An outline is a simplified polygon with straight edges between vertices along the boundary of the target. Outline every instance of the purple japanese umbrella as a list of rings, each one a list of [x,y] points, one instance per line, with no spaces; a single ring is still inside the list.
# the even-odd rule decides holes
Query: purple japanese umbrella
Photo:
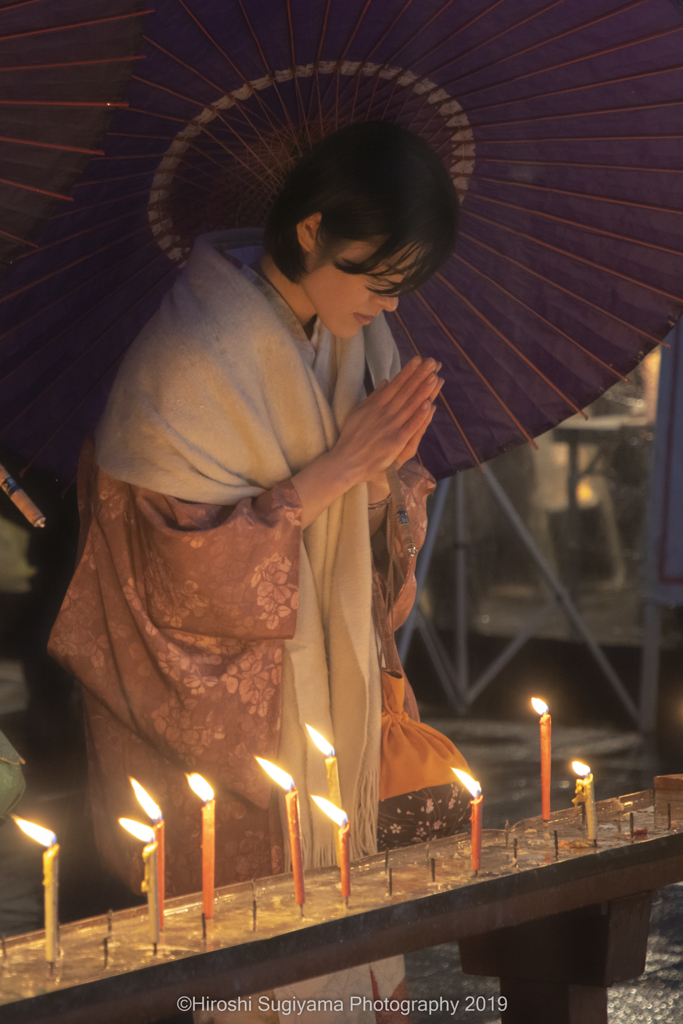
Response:
[[[64,207],[64,199],[92,155],[98,154],[112,112],[120,102],[133,62],[140,59],[141,5],[137,0],[14,0],[0,6],[0,266],[9,264],[18,255],[36,247],[34,240],[44,220]]]
[[[17,260],[0,278],[0,444],[70,481],[83,439],[97,421],[122,354],[169,289],[198,232],[261,224],[289,166],[317,138],[353,120],[392,120],[426,137],[451,171],[462,200],[461,230],[455,250],[439,273],[415,294],[404,297],[390,323],[404,360],[415,351],[441,359],[446,380],[442,402],[419,451],[427,467],[441,478],[537,436],[593,400],[662,340],[680,316],[683,270],[683,62],[683,5],[677,0],[553,0],[157,0],[144,21],[143,61],[137,62],[124,97],[129,108],[115,111],[102,155],[92,159],[63,207],[44,227],[37,250]]]

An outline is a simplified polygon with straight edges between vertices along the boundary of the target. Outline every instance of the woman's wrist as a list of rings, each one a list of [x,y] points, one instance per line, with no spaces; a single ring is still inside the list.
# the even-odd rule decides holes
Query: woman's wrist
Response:
[[[335,453],[334,449],[319,456],[291,478],[293,485],[297,491],[302,505],[302,524],[304,528],[313,521],[339,497],[346,493],[357,482],[348,464]]]
[[[388,481],[385,473],[381,473],[375,475],[367,481],[368,495],[368,502],[370,506],[382,503],[388,500],[390,492]]]

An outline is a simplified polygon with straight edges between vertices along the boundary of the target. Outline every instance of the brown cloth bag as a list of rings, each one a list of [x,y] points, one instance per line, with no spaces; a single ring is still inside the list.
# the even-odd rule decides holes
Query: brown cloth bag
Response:
[[[380,800],[385,800],[396,796],[459,781],[451,769],[468,770],[467,762],[448,737],[428,725],[411,719],[403,709],[404,699],[404,675],[382,668],[383,702],[381,720]]]
[[[403,546],[404,538],[395,534],[396,500],[392,489],[387,509],[386,534],[388,561],[386,568],[386,589],[383,595],[374,594],[373,609],[380,646],[382,685],[381,750],[379,797],[381,801],[405,794],[454,783],[462,787],[452,768],[468,770],[467,762],[448,737],[433,728],[410,717],[404,710],[405,680],[394,637],[393,609],[394,603],[394,542]]]

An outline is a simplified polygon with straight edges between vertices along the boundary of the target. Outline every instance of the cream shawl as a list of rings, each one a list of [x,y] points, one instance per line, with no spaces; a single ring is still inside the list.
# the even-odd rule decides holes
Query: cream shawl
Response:
[[[117,479],[190,501],[232,505],[286,480],[335,443],[348,414],[364,396],[365,359],[375,382],[395,375],[400,365],[395,344],[382,315],[351,339],[331,338],[338,375],[330,405],[295,341],[267,299],[218,250],[259,244],[259,233],[232,230],[199,237],[189,261],[155,315],[135,341],[121,366],[97,435],[97,464]],[[295,778],[300,798],[305,865],[318,866],[334,862],[331,825],[308,797],[327,793],[324,759],[307,737],[305,722],[314,727],[334,744],[339,764],[342,801],[350,818],[353,857],[375,851],[380,749],[381,683],[371,610],[371,562],[366,485],[354,486],[304,531],[301,554],[298,618],[294,637],[285,643],[282,726],[278,764]]]

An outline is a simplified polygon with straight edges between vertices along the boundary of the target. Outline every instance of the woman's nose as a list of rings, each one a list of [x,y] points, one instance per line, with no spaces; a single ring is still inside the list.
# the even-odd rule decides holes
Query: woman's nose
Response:
[[[398,308],[399,302],[399,296],[380,296],[380,302],[382,309],[383,309],[389,312],[394,312]]]

